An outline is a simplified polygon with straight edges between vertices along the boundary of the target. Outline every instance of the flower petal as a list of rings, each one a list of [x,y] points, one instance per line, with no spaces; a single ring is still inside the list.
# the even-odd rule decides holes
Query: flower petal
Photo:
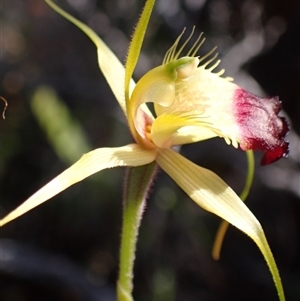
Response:
[[[177,132],[173,135],[172,139],[173,145],[180,145],[192,143],[199,141],[199,138],[201,142],[202,141],[216,137],[217,137],[217,134],[213,131],[205,127],[201,128],[198,126],[189,126],[191,127],[186,126],[177,130]]]
[[[201,123],[195,117],[195,120],[189,116],[188,117],[183,114],[170,114],[164,113],[157,117],[153,123],[151,129],[151,138],[153,142],[156,146],[165,148],[174,145],[179,145],[197,142],[212,138],[218,136],[215,132],[208,128],[205,122]]]
[[[228,144],[232,143],[235,148],[239,146],[244,150],[254,150],[258,149],[266,152],[262,160],[262,164],[268,164],[288,155],[289,150],[288,143],[285,139],[289,129],[287,121],[282,117],[277,116],[281,109],[281,105],[278,98],[261,98],[250,93],[242,89],[235,84],[224,78],[201,66],[186,80],[177,82],[175,91],[176,95],[175,99],[170,106],[164,108],[160,108],[160,114],[154,123],[153,132],[155,128],[154,137],[159,136],[160,125],[171,116],[175,116],[177,120],[180,120],[188,126],[192,125],[212,131],[217,135],[224,138]],[[166,134],[168,129],[172,135],[172,139],[176,139],[178,129],[173,122],[169,129],[163,128]],[[198,141],[203,140],[203,132],[199,131]],[[193,137],[194,142],[197,137]]]
[[[231,140],[234,147],[238,147],[238,125],[235,118],[232,106],[233,93],[237,88],[236,84],[231,83],[228,79],[222,78],[217,74],[213,73],[201,66],[186,80],[177,82],[176,87],[176,96],[173,102],[170,106],[160,109],[160,114],[155,122],[158,122],[159,118],[167,118],[164,116],[175,115],[179,118],[184,118],[186,125],[193,125],[211,132],[214,132],[216,136],[224,137],[229,144]],[[200,142],[203,138],[202,131],[199,131],[199,136],[193,138]],[[173,133],[174,137],[176,137],[176,133]]]
[[[261,162],[262,166],[268,164],[288,155],[289,149],[289,144],[284,140],[289,130],[289,125],[284,117],[278,117],[281,107],[278,97],[266,98],[261,98],[246,91],[240,88],[234,92],[234,110],[235,118],[239,126],[240,137],[239,139],[241,148],[245,150],[254,149],[266,150]]]
[[[131,93],[129,93],[129,89],[130,81],[139,58],[141,49],[144,39],[144,38],[148,25],[152,12],[156,0],[148,0],[145,4],[138,23],[136,27],[129,47],[128,52],[126,63],[125,80],[125,91],[126,101],[129,101],[129,97]]]
[[[177,79],[186,80],[191,72],[196,69],[199,61],[198,58],[185,57],[168,63],[155,68],[146,73],[138,82],[133,92],[130,100],[127,104],[127,109],[129,124],[132,132],[139,143],[145,145],[145,147],[154,147],[153,143],[159,147],[164,147],[171,141],[170,137],[177,129],[186,125],[186,118],[182,118],[182,116],[176,120],[176,116],[167,116],[167,120],[162,120],[157,128],[164,130],[165,128],[168,132],[160,133],[156,136],[157,131],[153,131],[151,128],[153,120],[139,117],[139,109],[141,105],[150,102],[163,107],[165,106],[169,107],[173,102],[175,98],[175,88]],[[167,121],[168,125],[164,125]]]
[[[254,215],[249,210],[246,206],[228,185],[224,181],[211,171],[196,165],[190,161],[174,151],[169,149],[160,149],[156,161],[173,179],[197,204],[206,210],[219,216],[226,220],[250,236],[257,236],[256,232],[252,234],[253,229],[260,228],[260,226]]]
[[[278,270],[264,234],[262,227],[256,218],[230,187],[221,179],[211,171],[196,165],[171,149],[160,149],[157,156],[156,161],[163,170],[168,173],[173,180],[200,206],[206,210],[219,216],[233,225],[251,237],[260,249],[265,258],[270,269],[281,300],[284,300],[284,294]]]
[[[95,32],[85,24],[75,18],[63,10],[50,0],[45,0],[45,2],[55,10],[55,11],[68,20],[84,32],[92,41],[97,47],[98,59],[99,66],[112,90],[120,105],[124,113],[126,114],[126,110],[124,88],[124,82],[125,70],[122,64],[115,55]]]
[[[50,6],[58,13],[68,20],[84,32],[92,41],[96,45],[97,49],[98,59],[98,63],[100,68],[115,96],[125,115],[126,115],[125,92],[124,87],[125,69],[123,65],[116,56],[102,40],[92,29],[63,10],[51,1],[49,0],[44,1]],[[146,105],[143,105],[142,108],[147,115],[152,116],[151,112]],[[131,78],[130,83],[130,95],[135,86],[135,83]]]
[[[91,175],[104,169],[121,166],[138,166],[145,165],[154,161],[156,156],[155,151],[144,150],[135,144],[114,148],[102,148],[96,149],[84,155],[73,165],[55,178],[39,190],[16,209],[10,213],[0,221],[0,226],[1,226],[22,215],[28,211],[41,204],[72,185],[90,176]]]

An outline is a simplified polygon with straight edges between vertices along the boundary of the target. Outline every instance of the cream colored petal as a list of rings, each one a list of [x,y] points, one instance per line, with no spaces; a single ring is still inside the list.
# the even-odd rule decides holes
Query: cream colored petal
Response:
[[[192,126],[185,126],[185,127],[178,129],[176,133],[172,136],[172,144],[175,145],[180,145],[192,143],[197,142],[201,140],[202,141],[216,137],[217,137],[217,134],[213,131],[209,129],[204,127]]]
[[[110,49],[102,40],[92,29],[69,14],[63,10],[51,1],[49,0],[45,0],[55,11],[71,22],[85,33],[92,41],[97,47],[98,61],[99,66],[108,83],[112,90],[124,113],[126,116],[125,92],[124,87],[125,73],[125,69],[123,65],[116,56]],[[152,114],[146,105],[143,105],[142,108],[148,116],[152,116]],[[135,83],[132,79],[130,82],[130,95],[135,86]]]
[[[200,206],[206,210],[219,216],[226,220],[250,236],[255,236],[257,235],[253,229],[260,228],[259,222],[246,206],[228,185],[224,181],[211,171],[198,166],[174,151],[169,149],[160,149],[156,161],[193,200]]]
[[[187,126],[196,126],[207,129],[206,131],[215,132],[214,136],[224,137],[227,143],[231,142],[236,148],[238,145],[238,125],[235,119],[234,112],[232,107],[234,99],[234,92],[238,87],[227,79],[223,78],[207,69],[201,65],[189,78],[183,81],[177,81],[174,101],[170,105],[165,107],[156,105],[155,107],[158,118],[165,119],[170,115],[174,116],[178,119],[184,120]],[[192,137],[192,141],[184,140],[189,143],[203,140],[203,133],[200,129],[198,136],[196,131]],[[157,135],[159,135],[160,127],[157,126]]]
[[[90,176],[91,175],[104,169],[122,166],[139,166],[154,162],[156,154],[155,151],[144,150],[135,144],[114,148],[102,148],[96,149],[84,155],[73,165],[55,178],[39,190],[16,209],[10,213],[0,221],[0,226],[1,226],[22,215],[37,206],[48,200],[72,185]]]
[[[156,160],[160,166],[197,204],[206,210],[215,214],[226,220],[252,238],[259,248],[264,256],[270,269],[281,300],[284,300],[284,294],[280,278],[273,256],[269,247],[262,228],[260,224],[256,218],[236,194],[224,181],[211,171],[196,165],[171,149],[161,149],[158,153]]]

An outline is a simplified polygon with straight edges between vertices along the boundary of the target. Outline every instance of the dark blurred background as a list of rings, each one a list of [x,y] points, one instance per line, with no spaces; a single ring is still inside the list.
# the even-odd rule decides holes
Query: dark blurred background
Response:
[[[1,216],[5,215],[42,186],[78,159],[82,153],[99,147],[123,145],[132,141],[126,126],[125,119],[97,65],[95,47],[83,33],[39,0],[12,0],[1,2],[1,94],[9,103],[5,121],[1,119],[0,204]],[[207,40],[199,53],[203,54],[216,45],[227,75],[234,77],[236,83],[257,95],[279,95],[284,109],[283,113],[291,122],[291,131],[288,138],[291,144],[290,157],[266,167],[257,166],[255,180],[247,204],[262,224],[279,268],[288,301],[300,301],[300,70],[300,0],[158,0],[147,33],[139,63],[135,73],[136,80],[148,70],[160,64],[166,51],[185,26],[189,30],[196,24],[196,31],[205,33]],[[0,256],[1,283],[0,301],[55,300],[67,301],[96,300],[115,300],[114,292],[118,269],[124,169],[119,168],[102,172],[76,185],[1,229]],[[135,300],[175,301],[278,300],[276,290],[263,257],[250,239],[232,227],[226,236],[220,260],[216,262],[211,258],[211,249],[220,220],[198,207],[161,171],[155,181],[140,230],[135,269]],[[132,0],[68,0],[56,2],[63,8],[92,27],[124,62],[129,41],[144,1]],[[244,153],[226,145],[221,138],[182,147],[181,152],[193,161],[216,172],[238,192],[242,190],[246,174],[246,159]],[[256,153],[258,162],[262,154]]]

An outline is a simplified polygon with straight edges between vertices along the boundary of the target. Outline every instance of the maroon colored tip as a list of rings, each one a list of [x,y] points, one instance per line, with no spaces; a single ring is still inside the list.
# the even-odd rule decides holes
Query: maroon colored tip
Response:
[[[283,145],[276,147],[275,148],[271,150],[267,150],[261,160],[260,164],[263,165],[267,165],[276,161],[282,158],[284,158],[288,156],[289,152],[289,142],[284,142]]]
[[[283,117],[277,116],[281,109],[281,103],[278,97],[265,98],[261,98],[240,88],[236,90],[235,97],[235,116],[241,130],[240,144],[241,148],[245,150],[250,149],[254,150],[258,149],[265,152],[260,165],[266,165],[288,156],[289,150],[289,143],[284,140],[289,131],[289,125],[286,119]]]

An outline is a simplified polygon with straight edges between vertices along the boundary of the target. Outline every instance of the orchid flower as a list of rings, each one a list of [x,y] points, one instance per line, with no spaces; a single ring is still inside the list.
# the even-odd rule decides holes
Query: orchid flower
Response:
[[[213,71],[220,61],[215,61],[216,56],[212,56],[214,49],[202,58],[196,55],[204,40],[201,34],[188,52],[184,50],[193,34],[194,30],[180,48],[179,46],[183,33],[177,39],[174,44],[167,52],[161,65],[149,71],[136,84],[131,78],[136,65],[155,0],[148,0],[135,30],[129,50],[125,68],[113,53],[92,29],[71,16],[49,0],[45,0],[51,7],[82,30],[93,41],[97,48],[99,66],[127,118],[129,127],[135,143],[113,148],[100,148],[83,155],[82,158],[39,190],[16,209],[0,220],[1,226],[20,216],[76,183],[101,170],[121,166],[136,167],[129,170],[125,187],[125,198],[138,198],[145,199],[147,189],[152,179],[156,164],[168,174],[187,194],[195,202],[204,209],[217,215],[239,229],[253,239],[262,253],[270,269],[281,301],[285,300],[283,289],[278,270],[261,225],[237,194],[219,177],[211,171],[196,165],[174,150],[174,146],[197,142],[214,137],[223,137],[227,143],[245,150],[259,150],[265,151],[261,164],[268,164],[286,156],[288,152],[288,143],[284,140],[288,130],[288,125],[284,118],[277,116],[281,108],[278,98],[261,98],[250,93],[233,83],[231,78],[222,77],[224,70],[214,73]],[[120,277],[118,284],[118,300],[131,300],[132,283],[128,276],[132,271],[132,262],[126,262],[128,256],[134,257],[134,242],[131,250],[122,252],[126,244],[123,238],[121,249]],[[123,236],[130,235],[130,226],[125,213],[124,220]],[[138,209],[134,221],[138,227],[142,212],[142,204]],[[149,102],[154,103],[155,115],[146,107]],[[125,209],[127,213],[131,211],[129,204]]]

